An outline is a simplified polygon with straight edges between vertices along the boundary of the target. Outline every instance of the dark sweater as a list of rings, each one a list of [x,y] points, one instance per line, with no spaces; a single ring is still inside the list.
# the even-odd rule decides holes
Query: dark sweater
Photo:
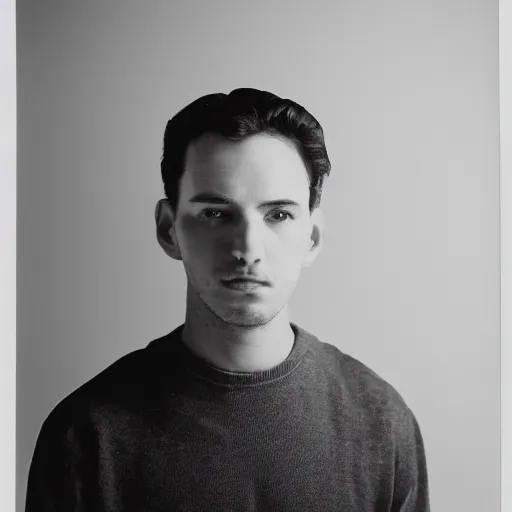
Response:
[[[120,511],[126,512],[257,511],[425,512],[429,510],[426,461],[422,437],[414,415],[394,388],[360,362],[292,323],[296,335],[293,349],[285,361],[271,369],[252,373],[235,373],[214,368],[188,350],[181,342],[182,325],[166,336],[152,341],[147,347],[127,354],[60,402],[47,417],[39,433],[29,473],[25,512]]]

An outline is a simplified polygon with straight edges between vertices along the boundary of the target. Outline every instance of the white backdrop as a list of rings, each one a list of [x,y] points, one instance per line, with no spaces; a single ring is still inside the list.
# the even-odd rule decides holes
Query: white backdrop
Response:
[[[319,119],[325,131],[333,171],[325,185],[323,204],[327,225],[324,253],[304,275],[292,303],[292,318],[302,326],[368,364],[400,391],[420,421],[427,452],[433,511],[497,512],[500,501],[500,287],[498,43],[498,2],[489,0],[432,2],[390,1],[291,2],[191,1],[176,6],[169,2],[18,1],[18,233],[17,444],[18,510],[22,511],[28,467],[41,422],[57,402],[120,356],[171,330],[183,320],[185,281],[181,265],[167,258],[156,243],[153,215],[155,201],[164,195],[158,169],[165,123],[179,108],[201,95],[246,86],[269,90],[301,103]]]

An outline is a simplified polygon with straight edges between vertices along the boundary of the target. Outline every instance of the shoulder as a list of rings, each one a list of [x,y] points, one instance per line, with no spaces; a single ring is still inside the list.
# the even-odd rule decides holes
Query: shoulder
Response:
[[[173,372],[173,356],[162,358],[162,349],[167,337],[165,336],[150,342],[146,347],[135,350],[119,358],[63,398],[53,407],[43,423],[42,432],[59,431],[63,434],[63,428],[70,436],[70,430],[84,429],[101,423],[110,416],[120,417],[124,415],[132,416],[150,404],[159,393],[162,376],[171,376]]]
[[[319,340],[316,336],[306,333],[310,338],[310,353],[319,370],[329,384],[330,389],[336,389],[345,404],[361,414],[386,419],[400,424],[405,418],[413,419],[413,414],[401,394],[391,383],[358,359],[342,351],[333,344]]]

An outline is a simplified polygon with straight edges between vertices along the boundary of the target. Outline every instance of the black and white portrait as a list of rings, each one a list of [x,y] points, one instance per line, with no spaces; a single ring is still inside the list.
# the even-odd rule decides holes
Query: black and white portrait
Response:
[[[17,342],[16,511],[255,511],[498,512],[500,508],[501,445],[500,430],[500,140],[498,50],[498,1],[393,2],[204,2],[80,2],[17,0]]]

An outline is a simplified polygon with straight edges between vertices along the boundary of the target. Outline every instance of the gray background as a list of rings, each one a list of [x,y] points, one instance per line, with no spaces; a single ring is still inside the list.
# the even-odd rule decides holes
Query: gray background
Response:
[[[324,128],[333,172],[326,182],[322,205],[327,223],[324,253],[304,274],[291,304],[292,320],[362,361],[399,389],[419,420],[426,445],[433,511],[496,512],[500,502],[500,345],[498,31],[498,1],[428,0],[288,2],[201,1],[173,2],[17,0],[18,111],[18,285],[17,446],[18,512],[23,509],[27,471],[42,421],[59,400],[121,356],[168,332],[183,321],[185,278],[181,265],[165,256],[155,240],[154,204],[163,194],[159,170],[164,124],[175,112],[200,95],[246,86],[261,88],[298,101],[319,119]]]

